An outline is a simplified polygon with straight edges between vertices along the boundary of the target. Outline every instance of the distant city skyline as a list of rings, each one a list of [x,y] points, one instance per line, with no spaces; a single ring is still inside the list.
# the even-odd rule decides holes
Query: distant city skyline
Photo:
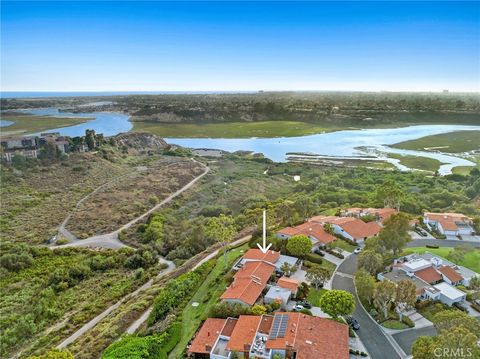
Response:
[[[206,3],[130,2],[45,2],[2,1],[1,24],[1,92],[27,91],[34,92],[131,92],[284,91],[425,91],[480,92],[480,4],[476,2],[308,2],[304,3],[274,2],[251,3],[217,2]]]

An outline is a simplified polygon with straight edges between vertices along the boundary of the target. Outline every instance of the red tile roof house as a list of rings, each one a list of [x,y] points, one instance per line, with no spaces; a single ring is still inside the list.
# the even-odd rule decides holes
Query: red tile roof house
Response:
[[[255,304],[262,293],[273,274],[275,269],[275,265],[262,261],[251,261],[243,264],[243,266],[237,271],[231,284],[222,295],[221,299],[226,302],[233,303],[237,303],[248,306]]]
[[[398,213],[397,209],[391,208],[349,208],[341,211],[341,217],[352,217],[361,218],[365,216],[374,216],[377,222],[382,223],[392,215]]]
[[[353,241],[360,243],[367,239],[378,235],[381,229],[380,225],[375,222],[366,223],[357,218],[351,217],[347,217],[325,216],[321,215],[310,218],[308,222],[317,223],[321,225],[330,224],[336,234]]]
[[[188,351],[190,356],[205,355],[206,350],[210,349],[210,359],[224,359],[231,358],[234,352],[238,357],[249,358],[266,358],[271,359],[274,355],[278,355],[282,358],[311,359],[349,359],[349,347],[348,326],[329,319],[314,317],[299,313],[278,313],[274,315],[252,316],[240,316],[238,320],[229,318],[226,323],[230,320],[234,327],[227,330],[223,329],[218,330],[218,326],[212,329],[212,324],[206,321],[195,337]],[[213,346],[208,345],[214,341]],[[204,341],[209,341],[206,346]]]
[[[446,236],[452,238],[456,239],[457,236],[466,235],[471,235],[475,232],[472,227],[472,219],[462,214],[454,213],[432,213],[428,212],[424,214],[424,223],[430,228],[436,230],[440,233]]]
[[[323,247],[330,243],[334,242],[337,238],[335,237],[324,230],[323,225],[317,223],[307,222],[306,223],[299,225],[295,227],[287,227],[282,229],[277,232],[276,237],[283,239],[287,239],[293,236],[298,235],[305,235],[310,238],[314,247]]]

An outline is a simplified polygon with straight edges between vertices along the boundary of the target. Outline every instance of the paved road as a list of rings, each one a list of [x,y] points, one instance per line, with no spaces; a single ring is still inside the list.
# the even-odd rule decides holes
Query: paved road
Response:
[[[64,245],[54,245],[49,248],[74,247],[98,247],[112,249],[116,249],[124,247],[128,247],[118,239],[118,235],[120,232],[129,228],[172,200],[179,195],[190,188],[210,171],[210,168],[202,163],[192,159],[190,160],[201,165],[204,169],[204,171],[183,187],[173,193],[156,205],[147,211],[116,230],[110,233],[94,236],[81,240],[76,239],[71,242]],[[62,234],[70,233],[64,227],[71,215],[62,223],[60,229],[64,228]],[[102,188],[112,182],[112,181],[101,186]],[[83,198],[81,201],[85,200],[87,198]],[[77,208],[80,204],[80,201],[77,205]],[[100,189],[98,187],[96,191]]]
[[[332,286],[335,289],[339,289],[348,291],[354,294],[356,302],[356,308],[353,315],[358,321],[361,327],[357,333],[370,355],[374,359],[402,359],[405,355],[399,355],[398,350],[401,354],[400,348],[393,339],[388,337],[366,312],[361,305],[357,297],[352,277],[356,271],[357,265],[357,255],[351,255],[339,266],[333,279]]]
[[[437,334],[436,329],[432,326],[418,329],[413,329],[395,334],[392,335],[396,341],[407,355],[411,355],[411,348],[414,341],[420,336],[434,336]]]

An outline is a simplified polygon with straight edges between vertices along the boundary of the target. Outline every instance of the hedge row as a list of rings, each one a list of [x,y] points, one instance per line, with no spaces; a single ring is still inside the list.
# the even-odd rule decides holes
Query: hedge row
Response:
[[[319,255],[312,253],[310,253],[306,255],[306,259],[311,262],[318,264],[322,264],[323,260],[322,259]]]
[[[211,261],[208,261],[194,271],[183,274],[174,280],[170,281],[164,288],[162,288],[159,294],[155,299],[153,309],[148,320],[148,325],[151,325],[158,321],[163,320],[166,316],[173,309],[180,307],[181,303],[190,299],[193,295],[198,287],[202,284],[204,279],[213,268],[215,262]]]

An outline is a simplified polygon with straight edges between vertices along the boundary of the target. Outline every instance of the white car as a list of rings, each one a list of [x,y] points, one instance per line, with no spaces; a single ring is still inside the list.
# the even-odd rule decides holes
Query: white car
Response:
[[[301,304],[296,304],[293,309],[295,311],[300,311],[304,309],[304,306],[300,305]]]
[[[359,247],[358,247],[352,252],[355,254],[356,254],[360,253],[362,249]]]

